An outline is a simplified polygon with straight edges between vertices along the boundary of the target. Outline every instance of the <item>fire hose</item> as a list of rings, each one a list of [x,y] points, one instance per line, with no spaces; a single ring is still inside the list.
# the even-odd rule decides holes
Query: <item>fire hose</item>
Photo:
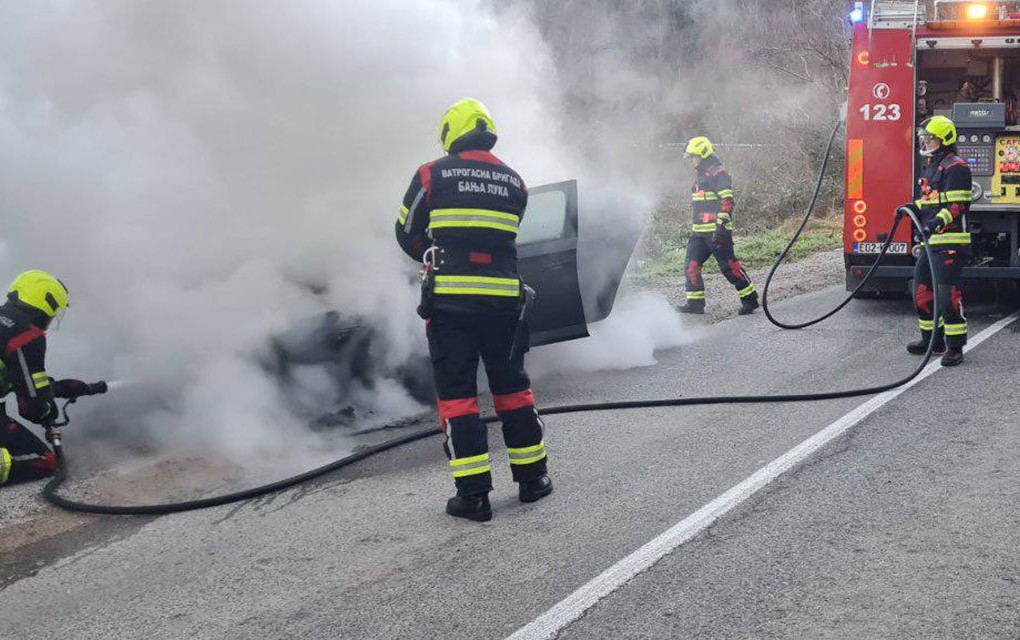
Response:
[[[366,448],[309,471],[265,485],[213,497],[164,504],[119,506],[83,503],[60,495],[56,492],[67,478],[68,465],[59,437],[51,438],[58,467],[56,474],[44,487],[43,494],[46,500],[67,510],[100,514],[123,515],[159,515],[208,508],[246,500],[287,489],[322,476],[392,449],[439,434],[441,429],[435,428],[417,432]],[[704,405],[803,402],[828,400],[873,395],[904,385],[919,375],[929,362],[934,346],[934,331],[923,359],[909,375],[889,383],[862,388],[810,393],[689,397],[580,404],[546,407],[538,412],[543,416],[581,412]],[[799,329],[821,322],[844,308],[866,284],[887,252],[897,229],[904,217],[908,217],[916,230],[923,235],[923,230],[916,213],[906,205],[897,209],[895,220],[875,261],[857,287],[836,307],[820,317],[802,323],[784,323],[774,317],[768,308],[768,289],[775,272],[785,260],[809,221],[817,201],[836,134],[842,123],[840,119],[832,130],[820,167],[814,191],[800,226],[772,266],[766,279],[762,297],[763,310],[769,321],[782,329]],[[922,246],[927,255],[933,287],[939,286],[930,245],[927,241]],[[61,409],[63,420],[52,426],[59,427],[68,423],[67,407],[78,398],[70,398]],[[938,324],[938,305],[932,305],[932,322]],[[486,425],[498,421],[497,415],[481,418]]]

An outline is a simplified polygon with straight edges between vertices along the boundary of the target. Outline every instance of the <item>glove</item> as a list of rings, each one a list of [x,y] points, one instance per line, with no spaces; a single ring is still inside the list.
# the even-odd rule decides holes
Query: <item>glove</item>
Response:
[[[729,231],[725,229],[725,227],[721,225],[718,225],[713,233],[713,241],[716,245],[720,245],[724,243],[729,237]]]
[[[928,221],[923,227],[923,233],[926,238],[941,231],[945,225],[943,221],[937,217]]]
[[[52,399],[45,399],[41,397],[31,398],[22,398],[18,397],[18,404],[19,416],[36,424],[44,425],[57,419],[59,414],[56,404]]]
[[[51,384],[55,398],[74,398],[85,394],[88,385],[84,381],[73,379],[51,380]]]
[[[80,380],[72,379],[65,379],[61,380],[55,380],[51,383],[54,393],[54,397],[70,399],[88,395],[94,395],[104,393],[108,390],[107,383],[103,381],[92,383],[87,383]]]

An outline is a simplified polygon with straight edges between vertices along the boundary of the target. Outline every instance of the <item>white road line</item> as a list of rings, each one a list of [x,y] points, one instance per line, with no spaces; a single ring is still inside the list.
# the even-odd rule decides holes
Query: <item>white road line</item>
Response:
[[[815,452],[843,434],[887,403],[942,368],[938,362],[933,362],[908,384],[875,396],[759,470],[717,498],[606,570],[530,623],[509,636],[507,640],[547,640],[553,638],[568,625],[576,620],[590,608],[708,527],[721,517],[778,478],[803,462]],[[1019,312],[1003,318],[971,338],[965,350],[970,351],[1020,317]]]

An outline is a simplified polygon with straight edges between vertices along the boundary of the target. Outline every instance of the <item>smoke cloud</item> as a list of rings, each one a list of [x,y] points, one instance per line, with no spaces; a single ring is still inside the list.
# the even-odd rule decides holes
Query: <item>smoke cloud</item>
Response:
[[[413,266],[396,248],[391,231],[401,196],[417,165],[438,155],[438,118],[450,102],[467,95],[482,99],[493,112],[501,135],[496,152],[532,184],[574,177],[619,184],[611,212],[591,197],[589,211],[638,227],[652,200],[617,162],[605,171],[598,165],[609,153],[580,161],[565,122],[562,71],[526,7],[502,8],[475,0],[381,0],[371,3],[340,3],[323,0],[142,3],[126,0],[5,3],[0,30],[0,267],[9,277],[29,267],[51,270],[68,284],[73,305],[60,332],[52,335],[48,366],[55,377],[125,380],[131,383],[83,411],[73,429],[97,437],[108,431],[165,447],[185,446],[236,460],[292,455],[294,468],[307,464],[307,454],[336,454],[336,442],[307,428],[309,419],[336,400],[326,372],[314,365],[296,366],[286,387],[266,372],[264,356],[268,338],[331,310],[365,320],[386,339],[370,355],[390,368],[426,351],[421,323],[413,313],[417,300]],[[380,422],[424,410],[384,368],[370,384],[352,383],[346,397]],[[634,339],[649,345],[676,343],[677,327],[663,325]],[[590,368],[614,365],[591,360],[582,347],[578,361]],[[635,191],[629,205],[617,204],[627,190]],[[608,93],[630,85],[606,83]]]

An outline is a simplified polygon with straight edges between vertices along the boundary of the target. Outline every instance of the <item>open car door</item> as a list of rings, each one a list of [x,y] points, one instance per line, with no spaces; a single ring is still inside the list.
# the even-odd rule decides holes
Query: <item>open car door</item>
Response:
[[[588,331],[578,277],[578,213],[576,180],[530,188],[527,208],[517,238],[520,275],[523,280],[536,291],[537,297],[529,316],[532,346],[588,337]]]

